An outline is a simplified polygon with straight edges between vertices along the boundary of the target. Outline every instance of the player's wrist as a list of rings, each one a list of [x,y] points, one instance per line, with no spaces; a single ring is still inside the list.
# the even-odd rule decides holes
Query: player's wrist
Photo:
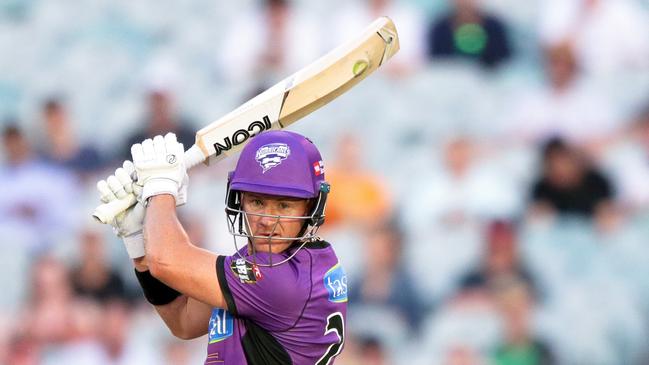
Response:
[[[124,237],[122,239],[128,254],[131,259],[136,259],[145,256],[145,250],[143,232],[141,229],[140,231]]]

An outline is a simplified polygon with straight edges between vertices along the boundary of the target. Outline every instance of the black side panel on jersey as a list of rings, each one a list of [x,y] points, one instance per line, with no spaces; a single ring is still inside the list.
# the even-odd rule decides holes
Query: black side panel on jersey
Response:
[[[216,261],[216,265],[217,277],[222,293],[226,302],[227,307],[226,309],[235,316],[238,316],[238,314],[235,303],[232,296],[226,277],[224,264],[225,256],[218,256]]]
[[[260,327],[250,320],[244,319],[243,321],[246,328],[246,333],[242,339],[242,345],[248,365],[291,365],[292,361],[289,354],[279,342],[267,331]]]
[[[315,249],[323,249],[329,247],[330,245],[328,242],[321,240],[317,241],[315,241],[307,242],[304,246],[304,248]]]

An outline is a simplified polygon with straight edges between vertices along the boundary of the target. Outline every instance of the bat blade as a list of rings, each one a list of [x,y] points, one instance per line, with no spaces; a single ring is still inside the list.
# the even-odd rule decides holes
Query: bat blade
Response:
[[[197,132],[195,144],[185,152],[185,166],[190,168],[202,162],[215,162],[239,151],[249,139],[266,130],[284,128],[328,103],[354,86],[390,59],[399,49],[399,40],[395,25],[388,17],[380,17],[370,25],[355,39],[338,47],[306,67],[278,83],[226,115],[211,123]],[[93,215],[100,222],[107,223],[113,220],[115,216],[127,209],[136,202],[133,196],[98,206]]]

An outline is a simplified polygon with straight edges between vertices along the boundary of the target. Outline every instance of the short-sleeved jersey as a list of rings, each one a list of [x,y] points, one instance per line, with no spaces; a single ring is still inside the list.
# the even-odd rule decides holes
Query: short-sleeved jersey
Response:
[[[347,299],[347,278],[332,247],[326,241],[308,242],[295,256],[285,263],[271,267],[258,266],[249,262],[267,263],[272,257],[273,262],[280,262],[293,252],[294,248],[279,254],[256,254],[256,261],[243,249],[233,256],[218,256],[216,264],[217,277],[227,305],[227,309],[214,308],[209,324],[207,359],[204,364],[226,364],[271,365],[276,364],[313,365],[333,364],[333,359],[343,349]]]

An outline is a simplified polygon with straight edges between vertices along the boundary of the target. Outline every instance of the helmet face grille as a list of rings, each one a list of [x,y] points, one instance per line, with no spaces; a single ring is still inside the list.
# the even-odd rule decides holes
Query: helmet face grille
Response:
[[[314,226],[307,224],[312,220],[312,216],[286,216],[248,213],[242,210],[226,208],[229,233],[233,236],[233,240],[237,254],[242,258],[249,262],[259,266],[275,266],[286,262],[293,258],[297,253],[307,242],[320,239],[316,234],[319,226]],[[252,239],[259,240],[267,240],[267,251],[265,248],[264,253],[268,253],[272,252],[272,241],[294,242],[299,243],[298,247],[289,256],[284,258],[278,262],[273,262],[273,255],[267,255],[263,258],[258,257],[256,245],[252,244]],[[289,219],[294,220],[299,219],[303,220],[306,228],[301,231],[302,233],[295,237],[273,237],[274,232],[279,224],[281,219]],[[268,217],[275,219],[275,222],[269,235],[255,235],[251,232],[249,220],[249,216]],[[245,257],[240,254],[240,249],[247,244],[249,256]],[[245,243],[240,247],[239,239],[244,239]]]
[[[275,266],[286,262],[295,256],[299,250],[308,242],[321,239],[317,236],[317,232],[324,220],[324,207],[326,203],[326,192],[320,194],[316,202],[311,215],[305,216],[296,216],[274,215],[255,213],[250,213],[243,210],[240,203],[240,192],[229,189],[226,195],[226,216],[229,233],[233,236],[235,248],[240,257],[251,263],[260,266]],[[282,259],[278,262],[272,262],[272,255],[265,255],[269,258],[259,258],[256,246],[252,244],[252,239],[259,240],[268,240],[267,250],[263,250],[266,254],[272,252],[272,245],[271,241],[291,242],[298,243],[297,248],[289,256]],[[272,237],[276,229],[282,219],[299,220],[303,221],[303,228],[297,236],[293,237]],[[275,219],[272,230],[269,235],[254,235],[251,228],[249,217],[263,217]],[[248,245],[249,258],[241,256],[239,252],[245,245]]]

